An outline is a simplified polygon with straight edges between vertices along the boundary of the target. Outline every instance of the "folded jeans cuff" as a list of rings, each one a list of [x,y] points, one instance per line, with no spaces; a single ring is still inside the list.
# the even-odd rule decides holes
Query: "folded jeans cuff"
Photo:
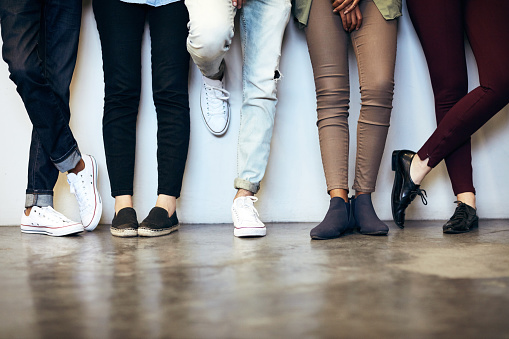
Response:
[[[236,178],[234,182],[234,188],[237,189],[243,189],[251,192],[255,194],[259,191],[260,187],[260,183],[253,183],[247,180],[239,178]]]
[[[49,206],[53,207],[53,195],[51,194],[43,194],[31,193],[27,193],[26,196],[25,204],[25,208],[29,208],[34,206],[45,207]]]

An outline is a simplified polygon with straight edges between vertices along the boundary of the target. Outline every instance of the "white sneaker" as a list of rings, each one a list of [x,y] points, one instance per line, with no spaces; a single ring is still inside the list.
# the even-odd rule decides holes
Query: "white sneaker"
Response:
[[[259,199],[253,196],[247,196],[245,197],[240,197],[235,199],[232,206],[232,216],[234,227],[234,235],[237,237],[260,237],[266,235],[266,226],[260,221],[258,212],[254,206],[254,203]]]
[[[53,236],[63,236],[83,232],[84,228],[82,224],[77,222],[72,221],[60,213],[56,211],[50,206],[44,207],[33,206],[28,217],[24,212],[21,218],[21,232],[26,233],[43,234]]]
[[[200,99],[202,115],[205,123],[211,133],[217,136],[223,135],[226,131],[229,125],[230,117],[230,107],[228,102],[230,95],[228,91],[224,89],[224,80],[213,80],[203,76],[203,82],[200,94]]]
[[[85,168],[77,174],[69,173],[67,176],[67,180],[70,186],[70,190],[75,196],[78,202],[82,224],[87,231],[91,231],[95,229],[99,222],[102,212],[102,201],[97,188],[97,184],[98,170],[95,158],[89,155],[83,155],[82,158],[85,164]]]

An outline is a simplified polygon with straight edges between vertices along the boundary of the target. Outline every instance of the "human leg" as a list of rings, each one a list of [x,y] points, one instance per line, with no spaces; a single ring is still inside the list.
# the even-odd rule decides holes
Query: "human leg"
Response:
[[[116,0],[94,0],[93,8],[101,41],[105,87],[105,95],[103,123],[103,138],[107,165],[110,182],[111,194],[115,199],[115,215],[110,230],[113,235],[123,237],[136,236],[138,225],[132,201],[135,159],[136,133],[136,126],[141,88],[141,47],[146,15],[147,6],[129,4]]]
[[[445,2],[435,1],[425,3],[421,1],[411,0],[407,2],[409,13],[423,49],[427,61],[435,99],[435,108],[437,123],[438,125],[454,105],[467,94],[468,83],[464,44],[464,26],[462,2],[453,0]],[[446,157],[445,161],[455,196],[469,191],[472,196],[475,192],[473,181],[471,158],[471,143],[469,139]],[[437,12],[436,7],[440,6],[441,10]]]
[[[103,126],[103,135],[106,159],[111,188],[112,197],[133,195],[133,188],[136,136],[136,125],[141,87],[141,45],[145,22],[146,6],[127,4],[117,0],[96,0],[92,3],[101,41],[105,84],[105,96]]]
[[[271,1],[252,1],[245,3],[242,9],[240,21],[243,59],[243,104],[241,110],[241,118],[238,145],[238,176],[235,180],[234,185],[238,190],[232,206],[232,216],[235,228],[234,235],[239,236],[265,236],[265,227],[258,217],[258,213],[253,204],[257,199],[251,196],[259,190],[259,184],[264,175],[268,159],[274,120],[276,101],[276,84],[281,75],[278,70],[283,36],[289,18],[291,5],[289,0],[275,0]]]
[[[69,109],[68,92],[76,57],[81,15],[81,1],[75,0],[56,5],[56,1],[49,1],[43,4],[39,2],[26,0],[14,1],[7,0],[0,4],[0,20],[2,29],[3,49],[3,57],[9,66],[10,76],[16,85],[33,125],[32,140],[30,154],[26,205],[27,209],[34,205],[51,206],[54,185],[58,176],[58,170],[65,172],[74,168],[80,160],[81,156],[68,125],[70,113]],[[59,17],[62,22],[58,26],[55,22],[54,17]],[[64,50],[60,56],[55,56],[59,50]]]
[[[148,15],[151,33],[152,53],[152,77],[154,101],[157,113],[158,123],[158,148],[157,152],[158,162],[158,177],[159,183],[158,194],[179,198],[188,150],[190,125],[189,118],[188,84],[189,55],[186,49],[187,27],[187,9],[181,1],[175,3],[150,9]],[[170,28],[167,23],[171,22]]]
[[[231,0],[185,0],[189,13],[189,35],[187,39],[187,48],[193,60],[203,74],[200,96],[200,105],[203,119],[207,128],[213,135],[220,136],[226,133],[230,120],[229,93],[225,88],[224,75],[224,57],[230,47],[234,33],[234,18],[237,10],[232,6]]]
[[[343,28],[339,15],[333,13],[330,1],[324,0],[314,0],[311,7],[308,24],[305,30],[307,42],[312,64],[316,90],[319,140],[323,166],[327,185],[327,191],[331,196],[329,209],[323,221],[317,226],[311,230],[310,235],[313,239],[329,239],[338,237],[353,227],[351,223],[351,211],[348,196],[348,169],[349,137],[348,116],[350,87],[349,85],[348,48],[350,41],[349,34]]]
[[[397,38],[397,20],[386,21],[383,17],[374,3],[370,0],[365,0],[359,4],[363,17],[362,28],[351,33],[353,45],[357,60],[361,95],[361,107],[357,130],[357,148],[355,177],[353,189],[359,192],[374,193],[379,169],[384,149],[389,126],[392,107]]]
[[[470,92],[454,105],[438,126],[432,135],[418,152],[421,159],[429,158],[428,164],[432,169],[446,156],[457,148],[509,102],[509,65],[507,61],[509,54],[509,47],[505,42],[509,37],[509,24],[505,17],[509,9],[509,3],[499,0],[492,3],[488,6],[482,6],[482,2],[470,1],[465,2],[465,17],[466,31],[478,66],[480,86]],[[476,6],[484,7],[477,11]],[[482,19],[487,17],[491,20]]]
[[[374,3],[370,0],[365,0],[359,4],[363,19],[361,29],[351,32],[352,42],[357,59],[361,96],[361,109],[357,129],[357,148],[355,178],[353,187],[357,195],[353,202],[354,215],[357,226],[362,234],[377,235],[386,235],[389,230],[388,226],[380,220],[376,214],[371,201],[371,193],[375,191],[375,186],[387,136],[392,108],[397,39],[397,20],[385,20]]]
[[[158,146],[157,154],[158,162],[158,196],[155,206],[141,224],[137,233],[141,236],[159,236],[168,234],[178,229],[178,220],[176,214],[176,200],[180,195],[189,142],[189,131],[190,127],[189,118],[188,84],[189,55],[186,49],[186,44],[188,15],[187,10],[183,2],[177,2],[172,4],[148,9],[148,19],[150,27],[152,50],[152,84],[154,101],[157,113],[158,123],[158,130],[157,134]],[[168,27],[169,21],[173,26]]]
[[[244,98],[241,110],[241,117],[238,146],[238,177],[235,181],[235,188],[242,189],[255,193],[259,190],[259,184],[264,175],[269,155],[277,99],[276,94],[276,84],[280,76],[278,69],[283,35],[290,13],[290,0],[275,0],[270,2],[252,1],[245,3],[241,14],[241,37],[244,62],[243,67],[243,94]]]

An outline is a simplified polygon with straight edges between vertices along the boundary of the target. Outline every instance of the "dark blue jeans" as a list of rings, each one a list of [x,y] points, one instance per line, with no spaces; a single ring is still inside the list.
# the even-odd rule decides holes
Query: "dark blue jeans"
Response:
[[[29,163],[26,206],[52,206],[53,189],[58,177],[58,172],[65,172],[75,167],[81,158],[77,144],[70,129],[69,88],[76,61],[81,20],[81,0],[0,0],[0,20],[3,43],[2,56],[9,66],[10,78],[16,85],[33,126]]]

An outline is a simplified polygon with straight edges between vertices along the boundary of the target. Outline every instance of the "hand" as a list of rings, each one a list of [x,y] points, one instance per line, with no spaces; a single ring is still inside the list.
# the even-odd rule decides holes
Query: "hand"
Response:
[[[350,32],[354,30],[358,30],[361,26],[362,22],[362,15],[360,10],[359,7],[355,7],[355,9],[351,12],[346,14],[345,15],[343,11],[339,12],[342,21],[343,27],[345,31]]]
[[[345,15],[349,13],[355,8],[356,8],[360,0],[331,0],[332,2],[333,12],[337,13],[345,9],[344,13]],[[350,6],[347,5],[351,4],[350,5]]]
[[[242,7],[243,2],[247,1],[245,0],[232,0],[232,4],[234,8],[235,6],[237,9],[241,9]]]

